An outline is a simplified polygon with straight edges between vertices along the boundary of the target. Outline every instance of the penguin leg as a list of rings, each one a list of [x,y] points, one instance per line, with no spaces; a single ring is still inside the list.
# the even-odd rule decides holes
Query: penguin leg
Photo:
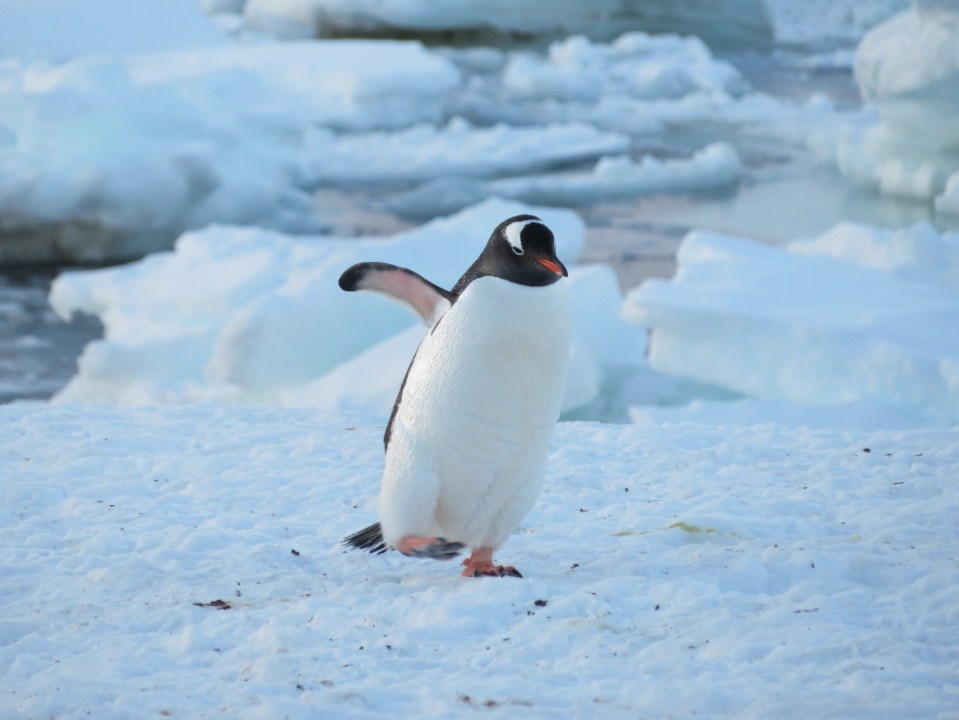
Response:
[[[464,569],[461,576],[468,577],[482,577],[486,576],[499,577],[522,577],[521,573],[512,566],[494,565],[492,561],[493,548],[481,548],[473,549],[471,556],[463,561]]]
[[[404,536],[396,544],[396,549],[403,554],[408,556],[444,560],[448,560],[457,556],[464,547],[463,543],[449,541],[445,538],[437,537]]]

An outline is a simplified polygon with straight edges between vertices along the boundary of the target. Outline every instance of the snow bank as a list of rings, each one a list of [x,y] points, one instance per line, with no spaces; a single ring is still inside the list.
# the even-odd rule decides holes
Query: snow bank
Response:
[[[578,258],[583,242],[583,223],[572,211],[535,208],[493,199],[459,214],[389,238],[294,238],[265,230],[216,227],[182,236],[173,253],[156,254],[129,266],[97,271],[65,273],[54,282],[50,302],[63,318],[79,311],[101,317],[106,338],[90,344],[79,359],[79,373],[57,397],[60,402],[111,402],[125,405],[199,401],[309,404],[327,408],[362,407],[388,413],[413,350],[424,331],[403,308],[371,294],[345,294],[337,285],[338,276],[351,264],[370,259],[408,266],[441,285],[450,288],[483,248],[492,229],[504,218],[524,212],[536,213],[554,229],[559,255],[570,265]],[[589,402],[597,393],[611,336],[636,330],[624,327],[616,316],[622,301],[611,270],[575,268],[570,283],[576,318],[573,362],[565,409]]]
[[[939,235],[927,225],[899,231],[887,231],[842,224],[819,238],[779,248],[704,232],[693,232],[683,241],[678,254],[680,269],[672,282],[651,280],[628,294],[624,316],[651,329],[649,360],[653,368],[713,383],[761,400],[784,400],[821,406],[857,403],[868,412],[884,407],[895,427],[911,420],[938,425],[959,424],[959,291],[959,234]]]
[[[372,521],[382,460],[382,423],[367,416],[324,415],[314,411],[194,406],[129,410],[20,404],[0,407],[0,537],[0,595],[5,599],[0,634],[0,699],[13,717],[153,717],[374,718],[463,716],[618,719],[624,717],[792,718],[837,717],[948,717],[954,714],[959,649],[955,641],[959,439],[954,431],[856,432],[714,427],[691,424],[649,428],[561,422],[555,437],[543,496],[497,557],[520,568],[524,579],[460,579],[456,564],[345,552],[338,540]]]
[[[933,202],[938,209],[951,213],[955,203],[955,181],[947,188],[948,179],[959,171],[959,51],[959,4],[953,0],[917,0],[912,9],[890,19],[866,34],[858,49],[855,64],[856,76],[865,101],[878,111],[881,120],[865,132],[851,129],[842,136],[838,151],[838,161],[843,172],[855,180],[878,187],[882,192]]]

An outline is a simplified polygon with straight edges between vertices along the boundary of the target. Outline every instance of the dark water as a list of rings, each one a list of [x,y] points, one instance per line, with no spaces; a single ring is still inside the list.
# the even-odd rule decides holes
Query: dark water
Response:
[[[0,274],[0,403],[18,399],[40,399],[48,397],[61,388],[76,371],[76,360],[85,344],[102,335],[102,326],[96,318],[78,317],[69,323],[63,322],[49,306],[47,300],[50,284],[59,272],[59,268],[27,268],[16,270],[8,270]]]

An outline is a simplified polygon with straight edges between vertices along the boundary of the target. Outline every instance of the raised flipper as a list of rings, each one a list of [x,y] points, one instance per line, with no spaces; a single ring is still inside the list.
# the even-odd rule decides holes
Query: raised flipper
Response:
[[[346,291],[367,290],[378,292],[407,306],[428,326],[432,326],[449,308],[456,298],[453,294],[429,281],[411,270],[390,264],[379,262],[365,262],[351,266],[339,277],[339,286]]]

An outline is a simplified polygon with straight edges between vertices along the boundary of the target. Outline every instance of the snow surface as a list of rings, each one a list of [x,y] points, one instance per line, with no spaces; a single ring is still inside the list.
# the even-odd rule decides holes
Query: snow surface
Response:
[[[896,427],[913,423],[950,426],[959,422],[959,234],[940,235],[928,225],[895,231],[843,224],[815,239],[795,242],[785,249],[697,230],[685,238],[678,252],[679,271],[671,281],[651,280],[628,294],[623,316],[650,329],[649,361],[653,368],[721,386],[767,402],[763,409],[780,418],[776,403],[787,401],[820,408],[811,424],[822,424],[825,415],[837,413],[832,421],[838,426],[860,416],[869,425]],[[755,421],[757,406],[751,405],[745,418]],[[663,417],[638,411],[634,419]]]
[[[64,273],[54,281],[50,303],[64,319],[77,311],[99,316],[105,327],[105,339],[90,343],[79,359],[79,372],[56,398],[62,402],[110,402],[124,405],[191,401],[262,402],[341,409],[358,407],[389,411],[410,358],[425,330],[404,308],[369,293],[346,294],[336,284],[340,273],[358,261],[384,261],[408,267],[449,289],[483,249],[493,228],[506,218],[527,212],[541,217],[556,234],[558,255],[572,268],[582,250],[584,226],[572,211],[535,207],[494,199],[396,236],[381,238],[292,237],[253,228],[215,227],[182,236],[174,252],[155,254],[131,265],[101,270]],[[585,405],[597,397],[614,343],[641,344],[642,331],[618,320],[622,299],[613,272],[607,267],[573,268],[569,282],[574,319],[574,345],[564,410]]]
[[[107,406],[0,405],[0,565],[4,612],[0,627],[0,703],[12,717],[127,718],[131,716],[289,718],[453,717],[478,712],[490,717],[952,718],[959,698],[957,623],[959,438],[954,431],[859,432],[716,427],[687,423],[649,428],[561,422],[555,435],[544,494],[498,557],[519,567],[524,579],[462,579],[455,564],[344,551],[340,538],[372,521],[382,459],[382,417],[325,415],[316,411],[192,406],[125,410]]]
[[[860,127],[843,133],[838,149],[838,161],[843,172],[855,180],[878,187],[882,192],[931,202],[941,212],[955,212],[956,183],[949,180],[959,172],[959,18],[959,4],[953,0],[918,0],[912,8],[886,21],[869,32],[858,47],[855,63],[856,77],[865,100],[879,112],[880,120],[864,132]]]

